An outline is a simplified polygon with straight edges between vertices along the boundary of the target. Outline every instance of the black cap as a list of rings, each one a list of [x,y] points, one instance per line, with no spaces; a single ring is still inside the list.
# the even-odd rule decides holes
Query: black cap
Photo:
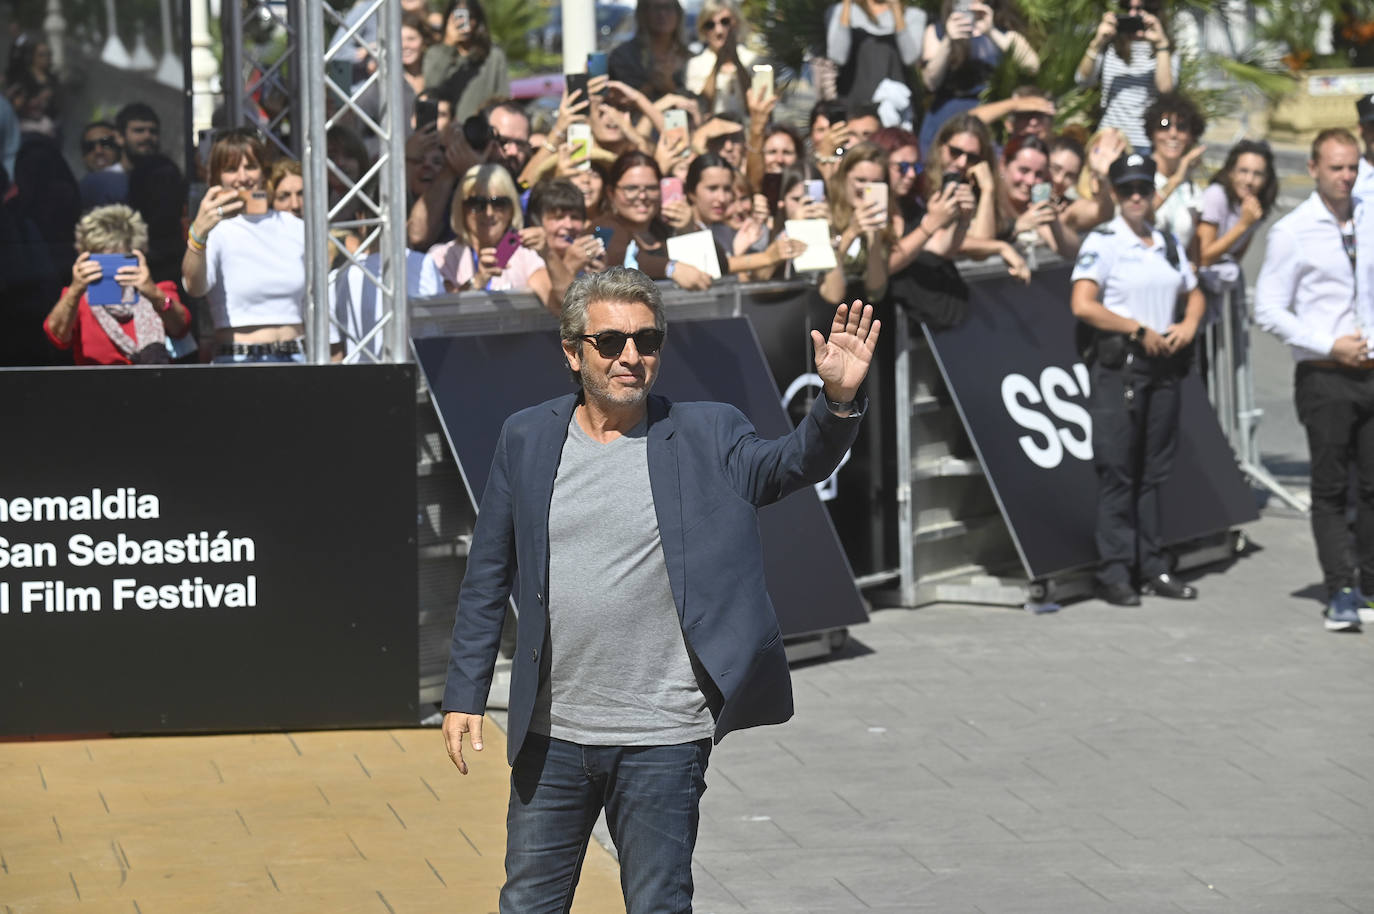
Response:
[[[1111,182],[1115,186],[1138,181],[1146,181],[1153,184],[1156,172],[1156,166],[1152,159],[1135,152],[1129,152],[1118,158],[1109,168],[1109,175]]]
[[[1362,97],[1356,101],[1356,105],[1360,123],[1374,121],[1374,94]]]

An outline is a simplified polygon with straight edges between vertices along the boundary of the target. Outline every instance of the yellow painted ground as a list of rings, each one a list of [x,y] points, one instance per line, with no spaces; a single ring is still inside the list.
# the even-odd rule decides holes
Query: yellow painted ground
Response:
[[[484,752],[468,755],[470,774],[462,778],[448,761],[438,729],[105,739],[0,743],[0,909],[6,914],[79,911],[129,914],[345,912],[479,914],[496,911],[503,870],[508,777],[503,733],[488,721]],[[576,914],[624,913],[617,866],[610,855],[592,841],[577,893]]]

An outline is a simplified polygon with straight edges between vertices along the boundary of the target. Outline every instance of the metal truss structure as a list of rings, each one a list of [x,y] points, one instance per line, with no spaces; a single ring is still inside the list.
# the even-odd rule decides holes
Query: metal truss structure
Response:
[[[227,124],[256,126],[276,153],[300,159],[305,183],[306,336],[309,361],[322,364],[331,360],[330,336],[339,338],[345,363],[409,361],[405,234],[406,196],[404,146],[407,125],[402,86],[400,6],[395,0],[364,0],[343,15],[321,0],[224,0],[223,23]],[[363,326],[330,313],[330,288],[336,281],[346,289],[349,270],[362,271],[363,284],[375,290],[375,308]],[[329,131],[346,126],[378,151],[369,163],[330,158]],[[354,61],[368,60],[366,77],[354,84]]]

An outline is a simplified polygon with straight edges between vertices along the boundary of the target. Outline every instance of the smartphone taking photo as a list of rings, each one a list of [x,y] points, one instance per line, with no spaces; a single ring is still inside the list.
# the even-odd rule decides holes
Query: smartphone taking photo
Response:
[[[86,288],[86,300],[89,306],[109,306],[123,303],[125,292],[124,288],[116,281],[115,276],[119,269],[126,266],[138,267],[138,260],[135,255],[123,253],[91,254],[89,259],[101,265],[101,278]]]
[[[498,242],[496,248],[496,264],[499,268],[504,269],[521,246],[521,237],[518,232],[510,230]]]

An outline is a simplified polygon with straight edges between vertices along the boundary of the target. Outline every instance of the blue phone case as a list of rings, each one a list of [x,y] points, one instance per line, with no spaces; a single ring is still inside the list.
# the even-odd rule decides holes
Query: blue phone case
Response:
[[[115,274],[120,267],[129,266],[137,267],[138,261],[135,256],[127,254],[92,254],[90,259],[99,263],[102,270],[101,279],[87,288],[86,297],[88,305],[99,306],[120,304],[123,298],[123,289],[115,280]]]
[[[608,59],[606,54],[602,53],[589,53],[587,57],[586,73],[589,78],[608,75]]]

